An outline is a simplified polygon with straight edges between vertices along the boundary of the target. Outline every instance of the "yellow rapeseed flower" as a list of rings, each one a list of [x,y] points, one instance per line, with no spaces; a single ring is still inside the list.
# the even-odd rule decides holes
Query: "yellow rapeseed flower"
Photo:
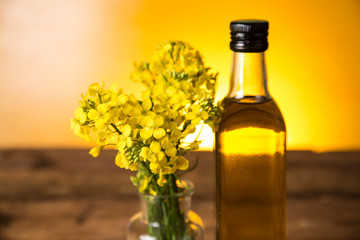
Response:
[[[130,76],[132,80],[142,83],[146,88],[139,99],[132,94],[126,94],[114,84],[108,89],[97,83],[91,84],[80,102],[80,106],[75,111],[75,116],[71,121],[71,128],[75,134],[97,145],[90,150],[90,154],[95,157],[99,155],[104,146],[113,145],[118,152],[114,162],[120,167],[134,171],[138,170],[137,180],[133,183],[138,186],[139,191],[155,195],[158,188],[163,186],[170,178],[166,175],[175,174],[179,170],[186,170],[189,166],[189,162],[182,154],[199,148],[199,141],[195,140],[189,143],[183,142],[187,135],[194,133],[198,124],[203,123],[207,124],[213,128],[217,126],[221,107],[214,105],[214,92],[217,75],[210,73],[209,68],[205,66],[198,51],[186,43],[179,41],[169,41],[160,45],[156,50],[151,61],[134,64],[134,69]]]
[[[185,158],[182,156],[172,156],[170,160],[170,163],[173,164],[172,171],[174,171],[174,172],[179,169],[182,170],[186,170],[189,166],[189,161]]]

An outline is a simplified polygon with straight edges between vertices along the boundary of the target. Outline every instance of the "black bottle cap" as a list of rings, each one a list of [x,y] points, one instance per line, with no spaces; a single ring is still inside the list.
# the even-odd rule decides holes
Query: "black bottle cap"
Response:
[[[230,25],[231,35],[230,49],[236,52],[262,52],[268,49],[268,42],[267,40],[269,24],[268,21],[262,20],[238,20],[236,21],[232,21]]]

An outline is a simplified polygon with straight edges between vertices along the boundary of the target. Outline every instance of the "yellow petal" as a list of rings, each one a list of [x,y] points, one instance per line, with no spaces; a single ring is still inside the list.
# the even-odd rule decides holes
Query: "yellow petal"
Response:
[[[193,105],[191,108],[192,112],[196,113],[196,114],[200,112],[201,106],[199,105]]]
[[[98,112],[102,113],[100,114],[105,114],[108,110],[108,105],[106,104],[99,104],[97,107]]]
[[[132,112],[133,108],[130,104],[126,103],[122,106],[122,112],[126,115],[128,115]]]
[[[148,82],[152,80],[152,76],[150,72],[151,71],[146,71],[148,70],[144,71],[142,74],[142,78],[143,76],[144,81]]]
[[[160,105],[158,104],[154,106],[154,112],[160,113],[164,111],[165,109]]]
[[[86,122],[87,118],[87,114],[84,112],[82,107],[78,107],[77,109],[76,107],[75,114],[75,118],[78,119],[81,124],[84,124]]]
[[[91,96],[97,96],[95,95],[99,92],[100,88],[99,84],[97,83],[95,83],[89,86],[89,90],[88,91]]]
[[[79,121],[73,118],[72,120],[71,118],[71,130],[73,130],[79,123]]]
[[[104,120],[100,118],[100,119],[95,120],[95,126],[97,130],[102,130],[103,128],[104,130],[105,124]]]
[[[154,189],[150,188],[149,191],[150,195],[156,196],[157,194],[157,193]]]
[[[158,164],[159,163],[154,161],[149,163],[151,164],[149,165],[150,169],[153,173],[158,173],[160,169],[161,166]]]
[[[96,120],[94,119],[98,118],[98,112],[94,109],[90,109],[88,113],[88,118],[91,120]]]
[[[140,130],[140,136],[145,140],[149,139],[153,134],[153,130],[147,127],[146,127]]]
[[[170,146],[170,142],[168,137],[167,136],[165,137],[161,140],[161,147],[164,149],[168,148]]]
[[[146,99],[149,98],[150,94],[151,96],[151,89],[148,88],[146,89],[142,92],[141,97],[142,99]]]
[[[126,144],[129,148],[130,147],[133,145],[133,141],[132,141],[131,137],[127,137],[126,142]]]
[[[118,153],[115,158],[115,164],[121,168],[125,168],[128,164],[126,159],[124,155],[119,152]]]
[[[196,118],[196,114],[194,112],[190,112],[186,114],[185,117],[187,120],[192,120]]]
[[[162,174],[160,174],[158,181],[157,179],[157,183],[159,186],[163,186],[164,182],[164,175]]]
[[[175,131],[173,130],[177,129],[178,125],[177,122],[173,121],[172,120],[169,124],[169,127],[170,131]]]
[[[166,89],[166,93],[169,97],[173,97],[174,96],[176,92],[176,88],[173,86],[171,86]]]
[[[144,193],[144,192],[146,189],[149,183],[149,178],[145,176],[144,177],[144,178],[142,182],[140,188],[139,186],[139,191],[140,193]]]
[[[177,152],[177,149],[173,146],[171,146],[165,149],[165,151],[166,155],[170,157],[176,156]]]
[[[130,169],[132,171],[138,171],[140,167],[139,163],[129,163],[128,168],[126,169]]]
[[[163,94],[165,91],[164,85],[160,84],[158,84],[154,86],[152,90],[152,93],[156,96]]]
[[[189,124],[186,129],[185,131],[188,133],[194,133],[196,130],[196,126],[193,124]]]
[[[140,156],[144,158],[145,159],[147,159],[148,154],[149,156],[150,150],[148,147],[142,147],[140,152]]]
[[[90,150],[89,154],[93,156],[94,157],[98,157],[100,153],[103,148],[103,146],[98,146],[94,147]]]
[[[181,87],[183,91],[188,91],[190,88],[190,84],[188,82],[184,81],[182,81],[181,86]]]
[[[165,165],[166,163],[166,156],[164,152],[162,151],[161,151],[157,153],[156,156],[158,160],[159,161],[163,161]]]
[[[123,150],[126,146],[126,142],[123,138],[119,140],[116,145],[116,149],[120,150],[119,151]]]
[[[153,130],[155,131],[154,132],[153,134],[156,139],[159,139],[165,136],[166,135],[166,131],[162,128],[157,128]]]
[[[146,111],[146,116],[148,116],[154,119],[157,114],[156,113],[152,111],[148,111],[147,113]]]
[[[112,100],[107,103],[107,104],[109,108],[112,108],[116,106],[117,104],[117,102]]]
[[[191,124],[198,125],[200,123],[201,119],[201,118],[198,117],[196,118],[192,120],[191,119]]]
[[[81,126],[79,122],[77,121],[79,120],[72,119],[71,124],[71,128],[76,136],[77,136],[81,137],[82,133],[81,135]]]
[[[122,132],[123,136],[126,137],[130,136],[131,132],[131,128],[128,124],[124,126]]]
[[[136,106],[132,108],[132,115],[135,116],[140,115],[142,110],[141,106],[139,105],[137,106]]]
[[[171,163],[169,164],[173,164],[177,161],[178,157],[179,156],[173,156],[171,157],[169,162]]]
[[[149,111],[151,109],[152,105],[152,103],[150,99],[148,98],[146,99],[142,102],[142,106],[144,111]]]
[[[157,153],[159,153],[161,150],[161,146],[159,142],[155,141],[153,141],[152,143],[151,141],[150,148],[152,151],[152,152]]]
[[[154,122],[153,118],[152,118],[149,116],[145,116],[142,120],[142,125],[145,127],[153,127],[155,123]]]
[[[118,100],[120,104],[124,104],[128,101],[129,97],[129,96],[125,94],[121,94],[120,96],[119,94]]]
[[[168,116],[170,119],[174,119],[178,117],[178,112],[174,110],[170,109],[168,109],[167,112],[168,112]]]
[[[167,166],[161,168],[161,172],[164,174],[170,174],[174,173],[174,172],[171,167],[165,167]]]
[[[178,99],[174,100],[176,101],[173,105],[172,107],[174,110],[178,110],[181,106],[181,104],[177,102],[179,102],[179,100]]]
[[[132,132],[132,136],[133,138],[137,138],[138,135],[140,131],[140,129],[133,129]]]
[[[189,166],[189,161],[182,156],[179,156],[178,160],[177,158],[178,165],[178,169],[182,170],[186,170]]]
[[[209,115],[206,111],[202,111],[200,114],[202,120],[207,120],[209,116]]]
[[[160,115],[156,115],[154,119],[155,126],[159,127],[164,124],[164,118]]]
[[[181,102],[181,106],[185,106],[184,107],[188,105],[190,105],[190,101],[186,99]]]
[[[108,112],[106,112],[102,117],[102,118],[104,122],[108,122],[110,120],[111,116],[112,115]]]
[[[181,137],[181,131],[177,129],[171,132],[171,140],[174,141],[178,141]]]

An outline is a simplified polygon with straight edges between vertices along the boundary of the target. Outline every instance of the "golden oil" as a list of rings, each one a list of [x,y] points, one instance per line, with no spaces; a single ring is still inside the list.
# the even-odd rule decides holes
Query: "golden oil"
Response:
[[[224,111],[216,137],[216,172],[217,178],[216,182],[217,216],[217,240],[285,240],[286,177],[286,165],[285,161],[286,139],[285,124],[281,113],[274,100],[264,97],[247,96],[241,99],[227,98],[223,101]]]

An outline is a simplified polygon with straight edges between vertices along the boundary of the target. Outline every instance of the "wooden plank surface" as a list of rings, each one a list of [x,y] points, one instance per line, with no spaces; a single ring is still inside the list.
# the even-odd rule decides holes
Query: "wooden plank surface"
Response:
[[[129,177],[132,173],[114,166],[114,152],[107,151],[96,159],[88,155],[87,150],[0,150],[0,240],[125,240],[126,226],[129,218],[139,210],[138,201],[135,188],[131,184]],[[287,236],[287,240],[330,240],[341,239],[351,240],[360,239],[360,152],[320,153],[304,152],[288,152],[287,177]],[[186,177],[194,182],[196,187],[192,207],[203,219],[206,227],[206,240],[215,240],[214,201],[214,155],[209,152],[195,152],[188,157],[192,160],[200,156],[199,167]]]

